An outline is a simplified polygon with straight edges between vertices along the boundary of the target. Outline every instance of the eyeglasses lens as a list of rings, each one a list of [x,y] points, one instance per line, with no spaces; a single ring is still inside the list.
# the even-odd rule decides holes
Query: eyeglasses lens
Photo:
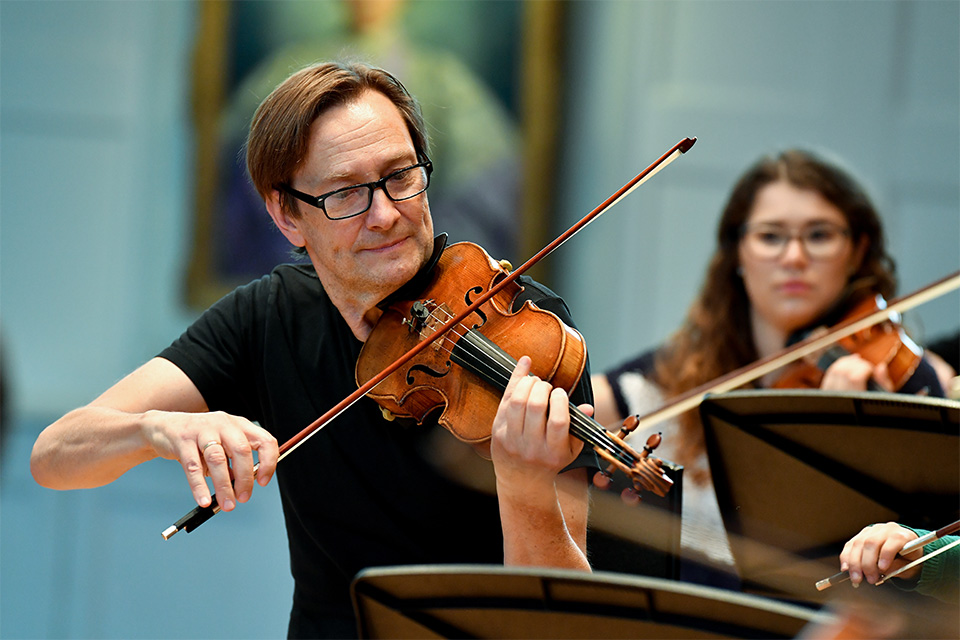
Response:
[[[382,186],[388,197],[395,202],[410,199],[422,193],[427,189],[429,182],[429,174],[424,166],[415,166],[393,173],[377,183],[362,185],[336,192],[324,198],[323,203],[327,216],[333,219],[347,218],[358,215],[366,211],[372,204],[373,192],[378,186]]]
[[[827,226],[818,225],[804,229],[798,232],[776,227],[763,227],[747,228],[744,234],[744,239],[750,252],[761,259],[775,259],[781,256],[790,242],[796,237],[800,240],[804,250],[811,259],[829,259],[837,256],[843,248],[845,240],[849,232],[842,228],[831,225]]]

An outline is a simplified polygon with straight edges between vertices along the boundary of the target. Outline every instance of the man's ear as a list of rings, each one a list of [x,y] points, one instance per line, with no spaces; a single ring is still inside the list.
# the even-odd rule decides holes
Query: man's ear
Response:
[[[304,238],[299,228],[299,219],[293,217],[283,208],[280,201],[281,197],[279,191],[275,189],[270,192],[270,195],[265,202],[268,211],[275,224],[284,236],[296,247],[304,247],[306,243]]]

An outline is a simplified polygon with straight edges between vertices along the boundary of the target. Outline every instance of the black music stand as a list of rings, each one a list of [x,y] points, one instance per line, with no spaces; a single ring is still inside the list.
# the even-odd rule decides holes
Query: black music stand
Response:
[[[642,501],[636,505],[625,505],[620,496],[621,491],[631,486],[629,479],[619,471],[614,474],[610,488],[606,491],[592,489],[587,547],[590,551],[590,564],[595,571],[606,571],[668,579],[678,579],[680,575],[681,506],[683,491],[683,467],[667,460],[663,460],[663,468],[674,484],[664,498],[649,492],[642,492]]]
[[[700,407],[707,451],[719,503],[744,591],[819,603],[835,596],[838,588],[817,593],[815,582],[838,571],[837,557],[844,543],[869,523],[893,521],[933,530],[960,517],[960,402],[907,395],[870,392],[828,393],[816,390],[755,390],[730,392],[706,397]]]
[[[366,569],[358,575],[351,587],[361,638],[795,638],[809,623],[821,623],[831,618],[827,614],[765,598],[672,581],[615,574],[479,565],[432,565]]]

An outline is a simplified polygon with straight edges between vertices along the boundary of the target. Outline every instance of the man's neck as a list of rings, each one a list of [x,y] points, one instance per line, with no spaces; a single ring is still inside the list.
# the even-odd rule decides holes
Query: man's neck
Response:
[[[433,252],[415,275],[404,284],[391,290],[375,291],[365,291],[349,290],[341,286],[329,286],[324,283],[324,288],[333,304],[339,311],[353,333],[360,341],[365,342],[382,315],[381,303],[389,304],[389,299],[397,296],[416,295],[426,284],[446,245],[446,234],[440,234],[434,239]],[[313,263],[319,278],[320,271]]]
[[[365,342],[382,314],[382,312],[377,306],[381,298],[370,294],[358,296],[340,296],[328,291],[332,302],[339,311],[353,334],[360,342]]]

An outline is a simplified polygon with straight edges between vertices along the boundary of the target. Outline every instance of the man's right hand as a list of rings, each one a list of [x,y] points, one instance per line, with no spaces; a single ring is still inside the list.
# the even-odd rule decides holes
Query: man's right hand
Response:
[[[210,506],[211,496],[204,477],[211,476],[221,509],[228,511],[250,498],[254,482],[254,450],[260,463],[255,480],[262,486],[267,484],[274,474],[278,458],[278,446],[275,438],[265,430],[246,419],[220,412],[210,412],[200,392],[184,372],[168,360],[155,357],[110,388],[90,404],[70,412],[46,428],[37,439],[31,457],[31,470],[38,484],[55,489],[74,489],[101,486],[113,481],[132,467],[156,457],[178,460],[182,465],[195,500],[199,506]]]
[[[225,511],[231,511],[237,502],[245,502],[250,498],[255,479],[258,484],[265,486],[273,476],[278,459],[278,444],[275,438],[265,430],[244,418],[220,412],[185,413],[177,412],[147,411],[143,417],[143,433],[159,457],[178,460],[183,468],[196,503],[205,507],[211,505],[211,493],[204,477],[211,477],[220,508]],[[257,461],[252,455],[257,451]]]

